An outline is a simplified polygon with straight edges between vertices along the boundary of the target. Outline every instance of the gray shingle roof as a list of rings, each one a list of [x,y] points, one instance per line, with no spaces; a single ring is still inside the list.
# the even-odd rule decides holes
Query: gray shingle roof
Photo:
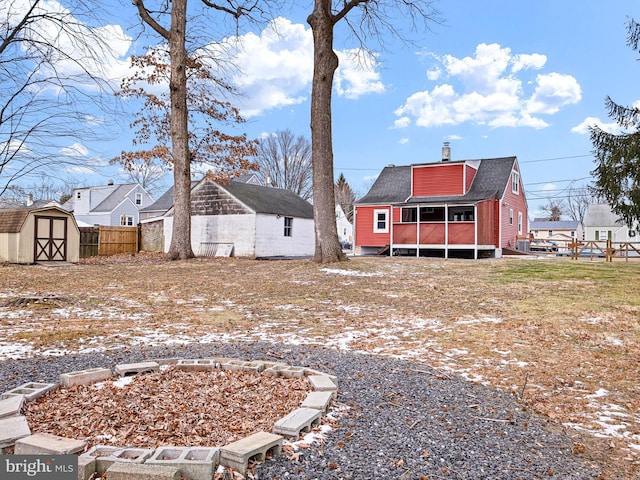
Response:
[[[367,194],[355,203],[361,204],[385,204],[406,203],[440,203],[444,202],[455,203],[462,203],[486,200],[493,197],[502,198],[506,187],[510,184],[510,175],[516,160],[516,156],[490,159],[481,159],[477,172],[468,192],[463,195],[456,195],[432,197],[413,197],[409,199],[411,183],[411,166],[389,166],[384,168]]]
[[[136,186],[138,184],[126,184],[118,185],[111,194],[110,194],[98,205],[91,212],[109,212],[113,211]]]
[[[301,218],[313,218],[313,206],[308,202],[289,190],[237,182],[230,182],[229,184],[219,186],[257,213],[277,214]]]
[[[606,204],[590,204],[587,208],[584,223],[585,227],[594,227],[617,226],[625,225],[619,216],[612,212],[610,205]]]
[[[540,220],[536,219],[530,223],[530,230],[577,230],[579,223],[578,221],[561,221]]]

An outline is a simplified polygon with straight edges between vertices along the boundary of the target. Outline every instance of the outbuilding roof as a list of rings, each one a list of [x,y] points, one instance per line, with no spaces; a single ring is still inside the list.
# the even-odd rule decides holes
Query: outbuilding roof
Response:
[[[228,192],[256,213],[276,214],[302,218],[313,218],[313,206],[309,203],[293,192],[285,189],[276,188],[238,182],[231,182],[227,185],[220,185],[220,187]]]
[[[19,233],[24,222],[27,217],[32,210],[29,208],[21,208],[17,209],[6,209],[0,210],[0,233]]]
[[[486,200],[493,197],[502,198],[506,187],[509,183],[509,177],[516,161],[516,156],[508,157],[474,160],[468,162],[479,162],[478,170],[468,191],[463,195],[434,196],[426,197],[411,197],[411,172],[412,166],[388,166],[384,168],[367,194],[355,203],[362,204],[371,204],[420,203],[465,203]],[[451,163],[466,163],[464,162],[449,162]]]

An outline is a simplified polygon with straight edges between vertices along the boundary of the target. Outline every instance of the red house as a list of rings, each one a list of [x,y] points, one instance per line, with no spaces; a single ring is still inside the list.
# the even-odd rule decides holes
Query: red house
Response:
[[[449,147],[443,147],[443,160],[439,162],[401,166],[388,166],[384,168],[367,194],[355,203],[355,245],[363,255],[384,252],[393,255],[433,256],[447,258],[501,257],[503,248],[516,249],[516,239],[527,232],[527,203],[516,157],[455,161],[448,161]]]

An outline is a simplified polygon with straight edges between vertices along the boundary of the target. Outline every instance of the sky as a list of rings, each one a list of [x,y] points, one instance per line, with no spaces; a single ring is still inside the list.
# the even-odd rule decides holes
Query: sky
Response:
[[[582,188],[592,180],[590,173],[595,167],[587,126],[594,124],[616,132],[603,103],[608,94],[618,103],[629,106],[640,101],[638,54],[626,45],[626,23],[629,16],[640,20],[640,3],[629,0],[553,0],[442,0],[433,3],[439,12],[439,22],[410,36],[414,43],[404,43],[386,35],[384,49],[375,42],[367,43],[373,55],[357,57],[359,43],[345,34],[344,25],[339,26],[334,44],[341,63],[334,82],[333,107],[334,164],[336,177],[342,172],[358,196],[364,195],[383,167],[390,164],[401,165],[439,161],[443,142],[450,142],[452,160],[517,156],[532,217],[551,199],[564,199],[569,188]],[[310,109],[313,45],[311,30],[306,21],[312,2],[305,8],[285,11],[271,24],[243,32],[229,50],[238,69],[230,78],[243,95],[234,100],[248,122],[242,127],[252,139],[286,129],[310,139]],[[108,38],[114,54],[101,66],[113,80],[129,73],[129,55],[143,52],[155,37],[140,35],[131,3],[123,1],[118,10],[121,16],[108,18],[98,30]],[[119,180],[117,167],[105,165],[105,160],[132,147],[127,115],[122,115],[119,134],[100,145],[87,145],[71,139],[66,152],[87,157],[87,168],[70,172],[87,185],[103,184],[108,177]],[[405,17],[389,19],[400,28],[407,27]],[[229,40],[228,34],[219,29],[216,41]]]

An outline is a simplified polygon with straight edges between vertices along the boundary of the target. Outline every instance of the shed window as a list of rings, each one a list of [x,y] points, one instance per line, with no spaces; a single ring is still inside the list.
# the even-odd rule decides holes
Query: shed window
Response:
[[[386,233],[389,231],[388,222],[388,210],[374,210],[374,233]]]
[[[401,210],[401,222],[404,223],[413,223],[417,222],[417,208],[413,207],[403,207]]]
[[[284,236],[287,237],[291,237],[292,235],[292,230],[293,218],[291,217],[284,217]]]

